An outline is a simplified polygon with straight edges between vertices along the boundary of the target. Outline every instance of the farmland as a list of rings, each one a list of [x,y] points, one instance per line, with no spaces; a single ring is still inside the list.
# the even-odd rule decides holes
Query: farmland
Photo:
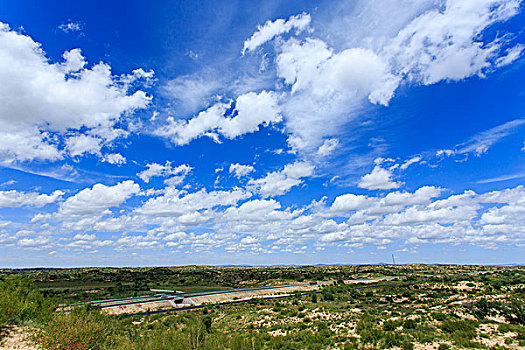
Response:
[[[0,319],[7,328],[3,334],[6,341],[10,339],[10,331],[23,329],[42,349],[297,349],[462,349],[466,348],[489,349],[525,349],[525,269],[521,267],[501,268],[473,266],[421,265],[374,265],[368,266],[259,267],[205,267],[201,266],[115,269],[111,268],[32,270],[2,270],[2,307],[11,307],[8,313],[12,316]],[[91,300],[150,294],[149,288],[164,288],[195,293],[282,284],[304,283],[309,281],[333,281],[333,284],[320,285],[273,299],[254,298],[241,303],[217,304],[211,299],[196,310],[155,314],[148,312],[113,315],[92,305],[75,308],[69,313],[55,312],[51,305],[84,302]],[[377,277],[398,276],[394,281],[367,283],[345,283],[348,279]],[[25,301],[16,305],[12,302],[18,292],[29,289],[34,288],[32,295],[17,296]],[[19,289],[11,287],[18,283]]]

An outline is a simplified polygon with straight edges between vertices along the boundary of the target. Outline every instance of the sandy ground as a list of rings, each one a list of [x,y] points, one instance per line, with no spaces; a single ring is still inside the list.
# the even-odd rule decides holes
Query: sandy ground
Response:
[[[291,293],[298,291],[302,291],[317,290],[319,287],[319,285],[315,285],[311,286],[293,286],[282,288],[275,288],[261,290],[247,291],[234,292],[230,293],[218,294],[203,296],[195,297],[191,299],[198,305],[205,303],[214,303],[233,300],[239,299],[243,299],[260,296],[267,295],[272,295],[278,293],[286,294]]]
[[[16,327],[12,327],[8,332],[7,336],[0,341],[0,350],[37,350],[42,349],[34,344],[29,340],[29,330],[25,328]]]
[[[115,307],[104,308],[103,311],[109,314],[135,313],[147,312],[148,308],[151,311],[162,309],[166,309],[174,307],[167,301],[154,301],[156,302],[142,303],[138,304],[126,305]]]

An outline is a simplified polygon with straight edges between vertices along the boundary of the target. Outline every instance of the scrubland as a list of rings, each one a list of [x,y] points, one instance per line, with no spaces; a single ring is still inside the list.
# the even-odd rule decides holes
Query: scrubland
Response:
[[[178,289],[234,287],[296,281],[333,279],[339,283],[324,287],[317,292],[298,293],[286,298],[271,300],[254,299],[248,302],[230,305],[208,305],[200,310],[154,315],[109,315],[92,306],[78,307],[68,314],[54,310],[59,303],[84,301],[91,298],[121,296],[122,291],[109,284],[118,281],[126,288],[134,286],[118,274],[133,275],[133,269],[88,270],[92,276],[105,276],[102,281],[86,280],[87,289],[82,289],[77,276],[85,276],[86,270],[48,270],[2,271],[0,286],[0,322],[3,340],[7,344],[13,335],[21,330],[28,335],[35,349],[303,349],[525,349],[525,269],[520,267],[501,269],[473,266],[406,265],[400,266],[249,268],[225,268],[203,267],[163,268],[162,273],[156,274],[154,269],[140,269],[141,284],[150,287],[164,286]],[[397,274],[403,277],[399,281],[370,288],[342,283],[343,278],[389,276]],[[159,283],[159,274],[168,279]]]

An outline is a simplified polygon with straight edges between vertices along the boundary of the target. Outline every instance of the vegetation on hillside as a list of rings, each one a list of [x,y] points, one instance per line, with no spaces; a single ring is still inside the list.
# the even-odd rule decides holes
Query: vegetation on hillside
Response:
[[[79,307],[70,313],[53,312],[53,302],[37,290],[28,280],[31,275],[26,273],[24,277],[11,274],[0,284],[2,315],[8,307],[10,318],[2,317],[3,324],[31,322],[40,326],[35,340],[45,349],[61,350],[106,349],[389,349],[417,349],[427,345],[435,349],[513,349],[525,347],[525,322],[524,315],[525,289],[525,269],[521,268],[489,274],[466,274],[465,267],[448,267],[416,266],[402,268],[406,279],[400,284],[362,289],[341,283],[323,288],[319,293],[296,294],[288,298],[272,300],[255,300],[235,305],[209,305],[203,309],[175,314],[110,316],[96,308]],[[241,277],[262,274],[264,268],[258,268],[256,273],[247,268],[237,268]],[[388,267],[377,266],[377,270],[366,273],[383,273]],[[206,280],[198,282],[201,287]],[[475,272],[474,268],[467,273]]]

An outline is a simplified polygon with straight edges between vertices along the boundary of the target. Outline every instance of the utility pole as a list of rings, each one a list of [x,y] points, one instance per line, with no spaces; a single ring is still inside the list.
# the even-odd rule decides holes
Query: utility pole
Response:
[[[392,254],[392,260],[394,269],[397,275],[398,273],[399,275],[399,272],[396,266],[396,264],[394,254]]]

